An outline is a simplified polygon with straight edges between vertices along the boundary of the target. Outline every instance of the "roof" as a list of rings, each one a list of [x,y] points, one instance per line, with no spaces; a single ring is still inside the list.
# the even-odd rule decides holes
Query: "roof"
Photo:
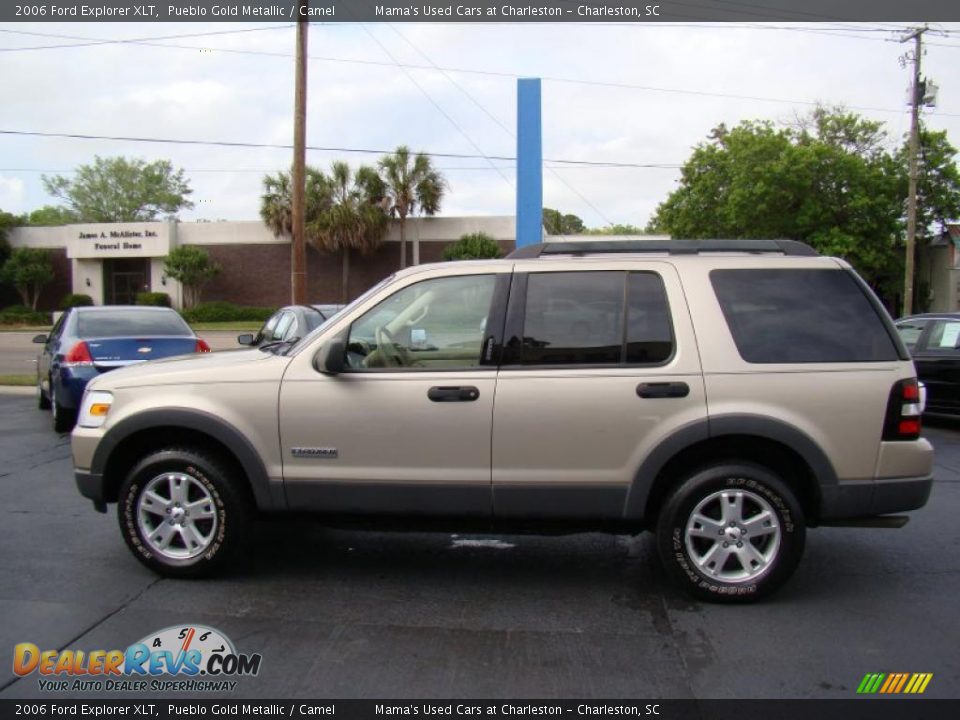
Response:
[[[177,312],[173,308],[161,306],[139,305],[101,305],[99,306],[76,306],[70,309],[86,313],[89,312],[97,312],[117,310],[133,310],[153,312]]]
[[[679,239],[657,240],[641,240],[570,242],[548,242],[523,246],[508,255],[508,259],[526,259],[560,255],[637,254],[651,253],[675,255],[694,255],[710,253],[778,254],[788,256],[817,257],[818,253],[810,246],[797,241],[778,239]]]

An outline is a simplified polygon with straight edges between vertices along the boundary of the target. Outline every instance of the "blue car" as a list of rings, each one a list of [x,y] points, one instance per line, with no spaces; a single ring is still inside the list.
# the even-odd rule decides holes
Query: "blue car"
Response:
[[[37,361],[38,406],[42,409],[52,409],[53,428],[57,432],[67,432],[73,427],[87,382],[102,373],[120,367],[149,360],[197,352],[210,352],[209,345],[198,337],[178,313],[170,308],[134,306],[75,307],[63,313],[49,334],[34,337],[33,342],[45,345]]]

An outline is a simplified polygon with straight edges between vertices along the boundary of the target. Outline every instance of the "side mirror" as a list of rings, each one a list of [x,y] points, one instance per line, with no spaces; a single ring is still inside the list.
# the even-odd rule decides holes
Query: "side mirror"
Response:
[[[317,354],[315,361],[315,368],[322,373],[330,375],[335,375],[341,373],[345,370],[346,348],[343,338],[335,338],[324,345]]]
[[[48,341],[48,336],[44,334],[39,334],[33,338],[32,342],[36,344],[46,344]]]
[[[254,335],[249,333],[245,333],[247,334],[242,334],[237,337],[237,342],[242,345],[250,346],[254,344]]]

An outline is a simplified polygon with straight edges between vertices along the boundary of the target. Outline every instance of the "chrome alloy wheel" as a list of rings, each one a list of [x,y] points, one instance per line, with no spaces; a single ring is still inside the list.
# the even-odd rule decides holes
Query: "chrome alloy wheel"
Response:
[[[684,536],[687,553],[704,575],[726,583],[742,583],[755,580],[773,565],[780,548],[781,532],[778,517],[770,503],[757,493],[747,490],[728,490],[712,493],[699,502],[691,513],[686,524]]]
[[[137,522],[141,536],[151,550],[164,557],[180,560],[193,558],[205,552],[215,537],[218,523],[214,500],[205,485],[192,476],[181,473],[165,473],[155,477],[147,483],[138,500]]]

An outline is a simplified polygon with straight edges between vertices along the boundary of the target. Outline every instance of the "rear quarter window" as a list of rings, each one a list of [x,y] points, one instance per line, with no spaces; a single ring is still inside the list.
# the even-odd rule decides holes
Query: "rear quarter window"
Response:
[[[897,348],[881,316],[858,282],[847,270],[839,269],[736,269],[710,271],[710,279],[740,356],[749,363],[813,363],[891,361],[899,359]]]

